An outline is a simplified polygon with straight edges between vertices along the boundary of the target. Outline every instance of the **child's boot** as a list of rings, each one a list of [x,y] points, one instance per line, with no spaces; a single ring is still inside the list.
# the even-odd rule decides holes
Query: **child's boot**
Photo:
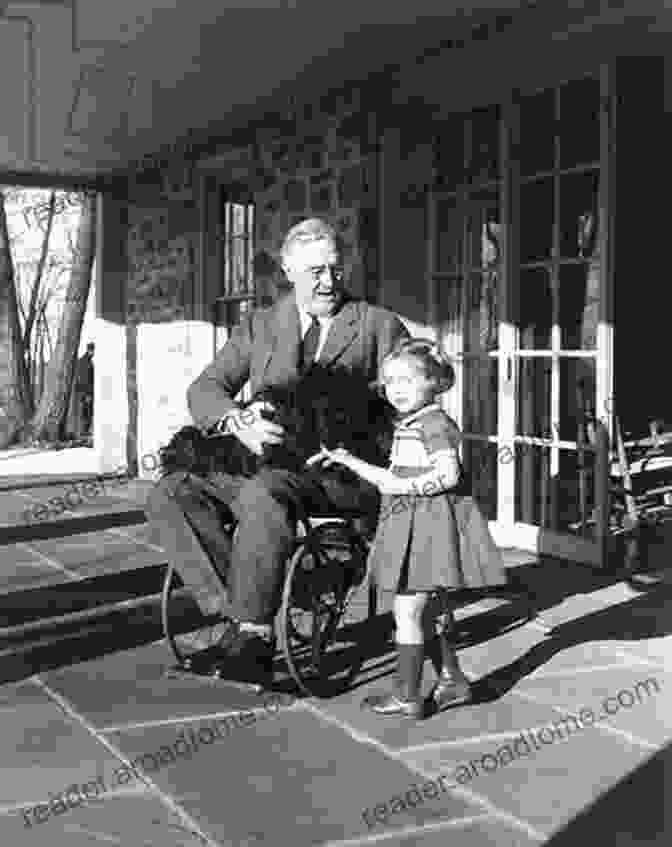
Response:
[[[424,644],[398,644],[398,674],[394,692],[387,694],[370,695],[362,701],[362,707],[384,716],[402,716],[417,719],[423,716],[423,701],[420,694],[424,659]]]
[[[470,682],[460,667],[452,639],[448,636],[447,631],[444,630],[437,636],[441,652],[441,669],[438,680],[433,689],[431,696],[438,711],[453,706],[469,703],[472,695]]]

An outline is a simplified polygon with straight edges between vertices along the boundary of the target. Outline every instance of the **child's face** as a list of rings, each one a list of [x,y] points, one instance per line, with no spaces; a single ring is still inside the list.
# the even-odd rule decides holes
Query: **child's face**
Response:
[[[427,378],[421,364],[408,359],[399,358],[386,363],[383,368],[382,381],[389,402],[402,414],[408,414],[416,411],[432,402],[436,395],[436,385]]]

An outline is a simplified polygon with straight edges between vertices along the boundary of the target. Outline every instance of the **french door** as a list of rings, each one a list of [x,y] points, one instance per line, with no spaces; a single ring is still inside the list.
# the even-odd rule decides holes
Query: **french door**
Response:
[[[430,193],[428,213],[430,317],[447,353],[456,360],[456,383],[443,404],[463,431],[463,462],[471,478],[474,493],[489,518],[498,543],[600,564],[605,530],[603,438],[595,419],[604,418],[611,385],[610,338],[602,317],[608,282],[605,265],[607,213],[605,79],[590,78],[549,89],[503,106],[480,110],[452,119],[437,140],[434,190]]]

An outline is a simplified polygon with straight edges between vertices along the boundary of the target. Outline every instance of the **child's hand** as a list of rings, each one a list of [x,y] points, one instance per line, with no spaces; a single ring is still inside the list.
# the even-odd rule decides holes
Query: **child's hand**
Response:
[[[306,461],[306,465],[311,465],[319,462],[325,467],[335,464],[339,464],[354,470],[354,465],[358,460],[349,452],[343,448],[337,448],[330,450],[323,446],[320,452]]]

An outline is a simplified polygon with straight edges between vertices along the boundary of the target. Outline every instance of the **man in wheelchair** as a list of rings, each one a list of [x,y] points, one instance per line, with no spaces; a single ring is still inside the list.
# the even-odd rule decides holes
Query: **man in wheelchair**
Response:
[[[281,601],[286,559],[294,544],[297,518],[306,515],[359,511],[374,526],[379,504],[378,489],[346,470],[304,464],[323,447],[342,446],[369,462],[384,465],[390,409],[376,390],[379,366],[387,352],[408,332],[394,313],[348,296],[340,246],[335,229],[319,219],[309,219],[298,224],[288,232],[281,250],[282,268],[293,290],[270,307],[245,317],[215,358],[189,388],[187,398],[195,426],[179,432],[163,453],[164,475],[149,495],[146,511],[169,558],[205,614],[220,611],[232,621],[218,646],[218,668],[222,678],[269,686],[275,645],[273,622]],[[243,410],[233,400],[249,379],[254,400]]]

